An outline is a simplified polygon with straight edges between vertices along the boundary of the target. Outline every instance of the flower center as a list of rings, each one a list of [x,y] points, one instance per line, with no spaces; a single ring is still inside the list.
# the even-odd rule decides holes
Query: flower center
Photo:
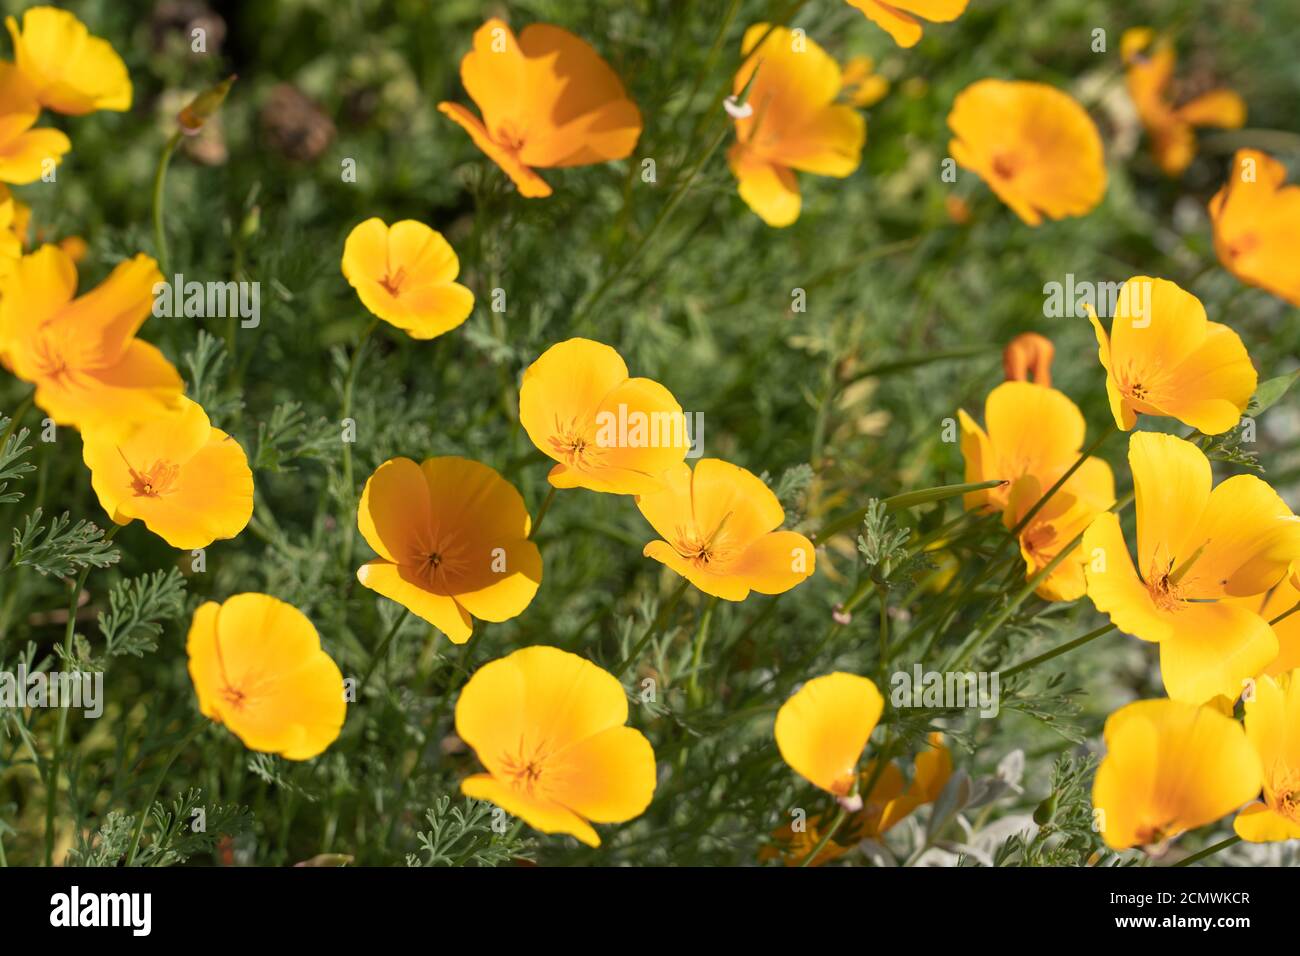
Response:
[[[1147,577],[1147,588],[1153,602],[1161,611],[1172,612],[1180,609],[1183,605],[1182,588],[1174,578],[1172,566],[1163,570],[1159,570],[1158,565],[1154,565]]]
[[[533,795],[541,788],[541,783],[544,773],[547,754],[540,746],[529,755],[525,757],[521,741],[519,753],[515,754],[506,754],[502,759],[503,770],[509,782],[514,789]]]
[[[149,497],[153,498],[172,493],[175,489],[180,471],[179,465],[161,459],[154,462],[149,468],[139,471],[127,464],[128,470],[131,476],[133,493],[137,497]]]
[[[566,465],[573,468],[589,468],[598,465],[601,454],[599,446],[574,419],[565,424],[556,417],[554,432],[548,440],[555,455]]]
[[[386,289],[389,293],[395,297],[399,294],[405,278],[405,271],[404,267],[399,267],[396,272],[387,274],[379,280],[380,285]]]
[[[994,156],[991,164],[994,173],[1000,178],[1007,180],[1013,179],[1018,170],[1020,164],[1014,155],[1002,153]]]
[[[246,696],[244,692],[237,688],[228,685],[222,689],[221,694],[224,700],[231,706],[237,710],[242,710],[246,700]]]
[[[1274,770],[1274,778],[1267,789],[1271,792],[1270,806],[1279,814],[1296,823],[1300,823],[1300,768],[1279,768]]]
[[[522,132],[515,127],[512,123],[506,122],[497,127],[494,138],[497,143],[509,151],[517,154],[525,144],[525,138]]]

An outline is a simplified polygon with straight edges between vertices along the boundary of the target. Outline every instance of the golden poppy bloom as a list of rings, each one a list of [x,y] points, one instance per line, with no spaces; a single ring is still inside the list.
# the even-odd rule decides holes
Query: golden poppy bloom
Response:
[[[1212,489],[1211,463],[1195,444],[1170,435],[1139,431],[1130,438],[1129,462],[1133,477],[1139,558],[1135,567],[1114,513],[1100,514],[1083,538],[1088,596],[1123,631],[1159,645],[1162,678],[1169,697],[1199,705],[1220,694],[1234,700],[1241,692],[1245,681],[1256,676],[1279,655],[1278,639],[1260,614],[1226,598],[1260,595],[1280,581],[1300,548],[1300,524],[1274,489],[1252,474],[1231,477]]]
[[[1235,428],[1255,389],[1258,376],[1238,335],[1226,325],[1208,321],[1200,300],[1170,281],[1140,276],[1125,281],[1118,295],[1109,336],[1090,304],[1086,307],[1099,344],[1098,356],[1106,372],[1107,395],[1116,424],[1121,430],[1132,430],[1140,413],[1173,418],[1210,436]]]
[[[431,339],[458,326],[466,320],[474,307],[474,295],[468,288],[453,281],[459,273],[459,261],[455,252],[440,233],[417,221],[404,219],[389,226],[376,216],[355,227],[346,238],[341,265],[343,274],[371,313],[417,339]]]
[[[748,89],[745,114],[735,116],[737,142],[728,151],[728,162],[739,183],[739,194],[746,204],[770,226],[787,227],[800,216],[801,197],[794,170],[838,178],[849,177],[859,166],[866,133],[865,119],[851,107],[836,102],[845,83],[836,60],[802,33],[761,23],[747,28],[741,45],[745,61],[732,82],[735,96]]]
[[[1168,94],[1176,59],[1174,51],[1167,38],[1156,39],[1150,28],[1139,27],[1126,30],[1121,39],[1121,54],[1126,67],[1126,84],[1140,119],[1150,138],[1157,163],[1168,176],[1180,175],[1191,162],[1196,152],[1195,127],[1240,128],[1246,120],[1246,104],[1237,93],[1226,89],[1211,90],[1177,107],[1170,100]]]
[[[693,470],[683,461],[665,472],[663,490],[637,496],[638,509],[663,540],[650,541],[642,553],[680,574],[705,593],[730,601],[743,601],[752,590],[767,594],[785,593],[813,574],[815,561],[813,544],[803,535],[793,531],[777,531],[786,516],[776,496],[761,479],[742,468],[717,459],[701,459]]]
[[[539,198],[551,195],[551,186],[534,170],[597,164],[628,157],[642,132],[642,115],[628,96],[618,76],[589,44],[563,29],[546,24],[530,24],[516,37],[501,19],[492,18],[475,32],[472,50],[461,60],[460,75],[467,92],[483,114],[481,120],[459,103],[439,102],[438,109],[465,129],[477,146],[512,179],[523,197]]]
[[[1056,219],[1087,214],[1101,201],[1107,184],[1101,136],[1085,109],[1063,91],[1041,83],[985,79],[973,83],[957,95],[947,121],[954,134],[948,149],[958,164],[976,173],[1028,226],[1040,225],[1044,217]]]
[[[154,285],[163,281],[154,259],[142,254],[118,265],[100,286],[76,298],[77,271],[69,255],[57,246],[45,245],[34,253],[22,257],[0,284],[0,355],[12,373],[36,386],[35,400],[56,422],[79,428],[103,418],[117,424],[146,419],[178,404],[184,385],[177,371],[156,347],[135,337],[152,309]]]
[[[136,519],[175,548],[186,550],[206,547],[214,541],[235,538],[247,525],[253,512],[253,478],[244,449],[229,435],[213,426],[201,405],[182,397],[179,406],[124,428],[103,421],[83,431],[83,459],[91,471],[92,486],[103,508],[118,525]]]
[[[985,431],[963,410],[958,411],[961,433],[961,450],[965,463],[965,481],[972,484],[1002,479],[1003,485],[966,494],[962,499],[966,510],[1000,511],[1007,515],[1016,483],[1026,477],[1033,478],[1040,489],[1045,492],[1076,462],[1082,450],[1086,427],[1082,413],[1067,395],[1044,385],[1025,381],[1007,381],[990,390],[985,402]],[[1019,519],[1008,521],[1009,528]]]
[[[855,56],[846,61],[842,69],[841,82],[841,94],[854,108],[867,108],[879,102],[888,92],[890,83],[886,78],[876,73],[874,60],[868,56]]]
[[[339,735],[346,713],[344,682],[339,668],[322,648],[318,633],[307,617],[295,607],[263,593],[240,593],[221,603],[207,601],[195,611],[187,641],[188,669],[203,715],[228,728],[248,749],[275,754],[291,760],[306,760],[321,754]]]
[[[818,788],[835,796],[847,810],[854,811],[862,808],[863,800],[857,792],[859,785],[858,763],[869,739],[883,712],[884,700],[873,682],[867,678],[842,672],[833,673],[809,680],[781,706],[775,719],[774,734],[782,758],[795,772]]]
[[[574,338],[550,347],[524,371],[519,394],[519,420],[536,448],[558,463],[549,471],[549,481],[555,488],[580,488],[616,494],[641,494],[661,489],[663,472],[682,461],[691,445],[682,408],[664,386],[647,378],[629,378],[627,366],[617,351],[606,345],[583,338]]]
[[[1234,831],[1248,842],[1270,842],[1300,839],[1300,681],[1295,670],[1275,678],[1262,676],[1246,699],[1244,722],[1246,736],[1261,761],[1263,776],[1263,800],[1246,806],[1234,820]]]
[[[1213,225],[1216,252],[1221,263],[1241,281],[1264,289],[1300,307],[1300,258],[1295,254],[1300,245],[1300,185],[1285,185],[1286,169],[1276,160],[1259,150],[1241,149],[1234,155],[1232,175],[1210,201],[1208,208]]]
[[[456,733],[473,749],[488,772],[467,777],[460,785],[463,795],[491,802],[543,832],[569,834],[590,847],[600,846],[600,838],[590,823],[621,823],[639,816],[650,803],[656,786],[655,759],[651,744],[639,730],[626,726],[628,707],[625,689],[614,676],[581,657],[550,646],[530,646],[483,665],[462,689],[455,711]]]
[[[132,85],[125,65],[108,41],[91,35],[86,26],[71,13],[47,5],[28,8],[23,14],[21,31],[14,17],[6,17],[6,25],[14,44],[16,65],[29,80],[41,105],[60,113],[79,115],[98,110],[127,111],[132,104]]]
[[[914,761],[912,782],[905,786],[902,773],[895,763],[887,764],[865,798],[863,808],[846,822],[846,832],[855,840],[876,838],[891,829],[922,806],[933,803],[943,791],[952,775],[953,767],[951,752],[943,742],[943,735],[937,731],[928,735],[928,747],[917,754]],[[873,760],[860,773],[860,788],[866,788],[874,774],[875,764]]]
[[[911,48],[922,38],[922,19],[932,22],[950,22],[956,20],[965,10],[970,0],[885,0],[847,0],[849,5],[859,10],[872,22],[886,31],[900,47]]]
[[[1114,477],[1110,465],[1098,457],[1090,457],[1034,516],[1019,534],[1020,551],[1026,565],[1026,580],[1030,580],[1049,565],[1068,544],[1083,534],[1097,516],[1106,511],[1115,503]],[[1084,567],[1087,561],[1087,553],[1079,543],[1067,559],[1058,564],[1036,587],[1035,593],[1046,600],[1067,602],[1077,600],[1085,594],[1087,589]],[[1017,525],[1048,489],[1032,476],[1026,476],[1014,482],[1004,520],[1009,528]]]
[[[1016,336],[1003,350],[1003,359],[1005,378],[1010,381],[1033,381],[1037,384],[1051,387],[1051,367],[1054,356],[1054,347],[1051,341],[1038,333],[1027,332]]]
[[[464,644],[472,634],[474,618],[498,623],[520,615],[532,600],[543,577],[540,551],[529,539],[531,520],[519,492],[488,465],[458,457],[432,457],[419,464],[401,456],[385,462],[367,479],[358,510],[358,529],[379,557],[358,568],[357,579],[365,586],[399,603],[434,626],[456,644]]]
[[[71,142],[63,132],[52,128],[33,128],[39,116],[40,107],[30,82],[18,68],[9,63],[0,63],[0,133],[0,182],[18,184],[31,183],[41,178],[47,171],[46,162],[58,164],[71,147]]]
[[[1161,853],[1169,841],[1187,831],[1216,821],[1259,794],[1261,783],[1261,764],[1239,723],[1210,707],[1197,707],[1180,701],[1163,699],[1137,701],[1112,713],[1105,723],[1104,736],[1107,753],[1097,769],[1092,794],[1102,837],[1107,845],[1116,851],[1142,845]]]

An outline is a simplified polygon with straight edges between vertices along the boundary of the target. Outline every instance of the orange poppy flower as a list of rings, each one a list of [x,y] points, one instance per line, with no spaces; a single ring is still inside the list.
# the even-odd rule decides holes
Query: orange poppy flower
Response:
[[[538,198],[552,195],[551,186],[534,170],[596,164],[629,157],[642,131],[642,118],[635,104],[628,98],[619,77],[589,44],[563,29],[545,24],[530,24],[516,37],[504,22],[493,17],[475,32],[472,50],[461,60],[460,75],[467,92],[483,114],[481,120],[459,103],[439,102],[438,109],[465,129],[475,143],[512,179],[523,197]]]
[[[794,170],[838,178],[847,177],[859,167],[866,131],[865,119],[851,107],[836,102],[844,83],[838,63],[804,34],[760,23],[747,28],[741,47],[746,58],[732,85],[737,96],[748,88],[747,114],[735,118],[737,142],[729,149],[728,162],[739,183],[740,196],[769,226],[788,226],[798,218],[802,202]]]
[[[528,539],[532,522],[517,490],[488,465],[458,457],[434,457],[418,465],[408,458],[394,458],[382,464],[366,482],[358,510],[358,529],[379,557],[358,568],[357,579],[365,586],[401,604],[437,628],[455,644],[464,644],[472,634],[474,618],[500,623],[521,614],[534,597],[543,577],[540,550]]]
[[[142,254],[117,266],[100,286],[76,298],[77,271],[68,254],[56,246],[46,244],[34,253],[23,256],[0,284],[0,357],[16,376],[36,385],[35,400],[56,422],[81,428],[102,418],[117,424],[143,420],[177,404],[184,386],[178,373],[157,348],[134,336],[152,309],[154,285],[163,281],[154,260]]]
[[[1168,90],[1176,60],[1174,51],[1166,37],[1158,40],[1149,28],[1140,27],[1126,30],[1121,39],[1121,54],[1126,67],[1126,84],[1141,121],[1150,136],[1157,163],[1167,175],[1176,176],[1183,172],[1193,159],[1196,149],[1195,126],[1238,128],[1245,124],[1246,104],[1238,94],[1226,89],[1212,90],[1177,107],[1168,99]]]
[[[1038,226],[1044,217],[1056,219],[1087,214],[1101,201],[1107,184],[1101,135],[1083,107],[1063,91],[1041,83],[984,79],[965,88],[956,98],[947,121],[955,136],[948,148],[958,164],[976,173],[1027,225]]]
[[[701,459],[693,470],[683,461],[665,472],[663,490],[637,496],[637,507],[663,539],[649,542],[642,553],[665,565],[706,593],[730,601],[743,601],[752,590],[767,594],[785,593],[813,574],[815,562],[813,544],[803,535],[793,531],[777,531],[786,516],[776,496],[761,479],[742,468],[717,459]]]
[[[460,785],[464,796],[490,801],[545,833],[568,833],[590,847],[600,846],[600,839],[590,822],[619,823],[638,817],[650,803],[656,786],[655,756],[647,738],[628,725],[628,697],[618,679],[586,659],[550,646],[525,647],[479,668],[465,685],[455,706],[456,733],[473,749],[488,772],[467,777]]]
[[[132,105],[132,88],[126,66],[108,41],[90,35],[86,26],[71,13],[48,6],[36,6],[24,11],[21,31],[14,17],[6,17],[6,25],[14,43],[16,65],[30,82],[41,105],[61,113],[77,115],[99,110],[127,111]]]
[[[1106,386],[1114,421],[1121,430],[1132,430],[1139,414],[1172,417],[1208,435],[1221,434],[1235,427],[1255,390],[1258,376],[1238,335],[1226,325],[1208,321],[1200,300],[1170,281],[1139,276],[1126,281],[1119,292],[1109,336],[1090,304],[1086,306],[1099,346],[1098,356],[1106,372]]]
[[[782,758],[795,772],[818,788],[834,796],[845,809],[855,812],[863,808],[864,802],[859,792],[859,760],[883,712],[884,700],[871,679],[844,672],[835,672],[806,681],[779,709],[774,726],[774,735]]]
[[[1235,475],[1212,488],[1211,463],[1195,444],[1170,435],[1139,431],[1130,438],[1129,461],[1134,485],[1138,551],[1135,567],[1115,513],[1102,513],[1083,536],[1088,597],[1123,631],[1159,645],[1162,678],[1169,697],[1199,705],[1221,694],[1235,700],[1247,680],[1261,673],[1280,653],[1277,636],[1260,614],[1229,598],[1261,595],[1280,581],[1300,549],[1300,522],[1272,488],[1254,475]]]
[[[1241,281],[1264,289],[1300,307],[1300,206],[1300,185],[1285,185],[1286,169],[1277,161],[1259,150],[1243,149],[1235,153],[1232,175],[1210,201],[1208,209],[1213,223],[1215,246],[1220,262]]]
[[[1245,703],[1244,725],[1247,738],[1260,759],[1263,770],[1263,799],[1244,808],[1234,820],[1234,831],[1248,842],[1275,842],[1300,839],[1300,671],[1292,671],[1276,677],[1261,677]]]
[[[660,490],[664,471],[683,460],[691,445],[682,408],[664,386],[648,378],[629,378],[626,363],[612,347],[586,339],[574,338],[550,347],[525,370],[519,394],[519,420],[535,446],[557,463],[549,473],[549,481],[555,488],[580,488],[616,494],[637,494]]]
[[[453,281],[459,273],[459,259],[442,234],[415,220],[402,220],[389,227],[378,217],[369,219],[355,227],[346,238],[341,264],[342,272],[370,312],[416,339],[430,339],[461,325],[472,311],[475,297],[469,289]]]
[[[47,162],[58,164],[71,147],[71,142],[63,132],[52,128],[33,128],[39,116],[40,107],[29,79],[11,63],[0,63],[0,182],[22,184],[34,182],[47,173]]]
[[[933,803],[943,791],[952,775],[953,767],[951,752],[943,742],[943,734],[932,731],[927,737],[928,747],[917,754],[914,760],[912,782],[905,786],[902,773],[893,761],[886,765],[869,793],[865,796],[863,808],[846,822],[846,834],[856,840],[876,838],[894,827],[922,806]],[[875,762],[871,761],[860,772],[860,789],[867,787],[875,773]]]
[[[233,595],[223,603],[207,601],[196,610],[187,641],[188,669],[203,715],[228,728],[251,750],[278,754],[289,760],[306,760],[321,754],[339,735],[346,713],[344,681],[338,667],[321,647],[319,635],[307,617],[291,605],[264,594],[248,593]]]
[[[867,18],[887,32],[900,47],[910,48],[920,41],[922,34],[922,19],[933,22],[950,22],[957,19],[966,9],[969,0],[887,0],[847,0],[849,5],[861,11]]]
[[[1027,381],[1031,379],[1038,385],[1051,386],[1051,367],[1054,355],[1054,347],[1051,341],[1038,333],[1028,332],[1016,336],[1003,350],[1004,373],[1007,381]]]
[[[206,547],[216,540],[235,538],[247,525],[253,512],[253,478],[244,450],[230,435],[212,426],[202,406],[182,396],[176,410],[166,410],[146,420],[123,428],[101,421],[83,432],[83,458],[91,472],[92,486],[103,508],[119,525],[138,519],[174,547],[185,550]]]

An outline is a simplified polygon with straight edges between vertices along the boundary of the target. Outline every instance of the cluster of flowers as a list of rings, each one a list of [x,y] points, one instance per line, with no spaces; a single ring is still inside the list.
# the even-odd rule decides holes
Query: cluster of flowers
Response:
[[[1168,435],[1138,432],[1129,442],[1139,535],[1136,567],[1120,532],[1111,468],[1083,449],[1085,423],[1075,404],[1050,386],[1050,342],[1030,336],[1008,350],[1008,381],[988,395],[984,428],[960,413],[968,481],[1002,483],[966,496],[967,509],[1002,513],[1039,594],[1052,601],[1089,597],[1118,627],[1159,646],[1168,700],[1137,702],[1111,716],[1094,798],[1110,846],[1158,845],[1264,794],[1236,822],[1245,839],[1300,837],[1299,633],[1283,645],[1270,615],[1297,603],[1300,524],[1268,484],[1245,475],[1211,488],[1210,463],[1196,443]],[[195,549],[238,534],[252,517],[252,478],[244,451],[183,394],[181,377],[156,348],[136,338],[161,275],[144,254],[118,266],[101,286],[77,298],[73,256],[50,244],[24,256],[20,243],[0,277],[0,357],[56,422],[80,429],[95,494],[117,524],[137,519],[176,548]],[[707,594],[731,601],[789,590],[814,573],[813,543],[788,529],[780,502],[760,477],[719,459],[688,466],[683,410],[665,386],[630,373],[613,348],[583,338],[553,345],[523,373],[519,419],[536,448],[553,460],[551,486],[630,496],[658,535],[643,551]],[[643,811],[655,792],[655,758],[647,738],[627,725],[627,696],[617,676],[555,647],[530,646],[481,667],[461,691],[455,726],[488,771],[463,781],[464,794],[492,801],[539,829],[600,843],[592,824],[629,820]],[[502,622],[523,613],[540,587],[543,565],[522,495],[490,466],[461,458],[389,459],[368,478],[358,506],[358,529],[378,556],[357,570],[359,581],[464,644],[476,619]],[[611,67],[585,42],[560,28],[535,23],[516,35],[496,19],[477,30],[460,75],[482,118],[455,102],[439,105],[530,199],[552,193],[537,171],[627,158],[640,138],[642,117]],[[729,109],[738,137],[728,156],[742,199],[770,226],[793,223],[802,203],[794,171],[845,178],[859,166],[866,124],[855,108],[878,100],[886,86],[863,57],[842,68],[801,31],[757,23],[746,31]],[[336,740],[346,713],[342,676],[303,613],[265,594],[242,594],[197,609],[186,648],[201,710],[254,749],[307,760]],[[1242,341],[1174,283],[1137,276],[1126,284],[1110,333],[1092,316],[1116,426],[1131,431],[1139,414],[1174,418],[1209,436],[1235,428],[1258,382]],[[821,863],[845,851],[831,836],[876,837],[939,794],[952,772],[951,756],[937,734],[916,760],[911,784],[886,758],[858,765],[885,704],[872,680],[839,672],[810,680],[779,709],[774,732],[782,756],[796,772],[840,802],[841,818],[790,831],[791,859]],[[1101,201],[1106,181],[1101,137],[1084,108],[1065,93],[1043,84],[983,79],[958,94],[949,118],[954,160],[977,174],[1027,224],[1087,213]],[[131,86],[118,56],[67,13],[36,7],[13,32],[18,60],[0,75],[0,180],[34,180],[44,157],[69,148],[61,133],[30,129],[42,105],[67,112],[128,108]],[[371,314],[416,339],[431,339],[462,324],[475,306],[451,245],[426,224],[368,219],[349,233],[341,270]],[[1300,303],[1300,270],[1286,252],[1300,227],[1300,194],[1269,156],[1243,149],[1233,178],[1210,203],[1219,257],[1238,277]],[[1124,37],[1129,85],[1166,171],[1180,170],[1194,148],[1191,126],[1232,120],[1228,93],[1174,108],[1163,98],[1173,60],[1148,32]],[[905,47],[918,42],[922,19],[955,20],[967,0],[849,0]],[[607,426],[634,418],[666,426],[633,436]],[[1245,687],[1245,730],[1230,714]]]

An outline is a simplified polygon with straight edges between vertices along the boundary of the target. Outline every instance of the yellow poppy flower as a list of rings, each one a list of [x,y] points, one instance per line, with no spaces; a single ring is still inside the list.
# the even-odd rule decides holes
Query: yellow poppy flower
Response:
[[[1063,91],[1041,83],[984,79],[965,88],[956,98],[947,123],[955,135],[948,148],[958,164],[976,173],[1027,225],[1037,226],[1046,218],[1056,219],[1087,214],[1101,201],[1107,184],[1102,143],[1097,128],[1083,107]]]
[[[464,644],[472,634],[474,618],[494,622],[506,621],[522,613],[534,597],[542,579],[542,560],[537,546],[528,539],[532,523],[519,492],[488,465],[458,457],[434,457],[418,465],[408,458],[394,458],[382,464],[366,482],[358,510],[359,531],[379,557],[358,568],[357,579],[365,586],[402,605],[437,628],[455,644]]]
[[[1081,535],[1098,515],[1108,510],[1115,502],[1114,478],[1110,466],[1100,458],[1090,457],[1033,517],[1019,535],[1020,551],[1026,565],[1026,580],[1030,580],[1056,559],[1064,547]],[[1068,602],[1081,598],[1086,592],[1085,566],[1087,553],[1080,544],[1035,588],[1035,593],[1046,600]],[[1003,518],[1009,528],[1017,525],[1048,489],[1032,476],[1026,476],[1013,483],[1009,504]]]
[[[545,833],[566,833],[595,848],[601,840],[590,823],[621,823],[639,816],[651,802],[656,784],[655,756],[648,740],[636,729],[626,726],[628,710],[626,691],[614,676],[579,656],[548,646],[531,646],[479,667],[462,690],[455,709],[456,733],[474,750],[487,772],[463,779],[460,792],[471,798],[489,801]]]
[[[966,482],[973,483],[1002,480],[1003,485],[966,494],[963,499],[965,509],[1007,512],[1016,482],[1025,477],[1036,479],[1037,487],[1046,492],[1075,462],[1081,453],[1085,436],[1085,421],[1077,406],[1063,393],[1041,384],[1022,381],[1007,381],[990,390],[985,402],[985,431],[963,410],[958,411]]]
[[[1098,341],[1100,362],[1106,371],[1107,393],[1117,428],[1131,430],[1139,413],[1173,418],[1210,436],[1235,428],[1257,385],[1257,374],[1238,335],[1226,325],[1208,321],[1201,301],[1172,282],[1138,275],[1128,280],[1119,291],[1109,336],[1091,306],[1086,307]]]
[[[551,186],[534,170],[597,164],[629,157],[640,136],[643,121],[635,103],[630,100],[618,76],[588,43],[561,28],[545,24],[530,24],[516,37],[504,22],[493,17],[475,32],[472,50],[461,60],[460,73],[465,89],[482,113],[481,120],[465,107],[451,102],[440,102],[437,109],[464,128],[476,145],[514,181],[522,197],[538,198],[552,195]]]
[[[847,0],[849,5],[859,10],[872,22],[886,31],[900,47],[911,48],[922,38],[922,19],[932,22],[950,22],[957,19],[966,9],[969,0],[887,0]]]
[[[683,460],[691,445],[682,408],[665,387],[647,378],[628,378],[628,368],[619,354],[609,346],[582,338],[574,338],[550,347],[525,370],[519,394],[519,420],[535,446],[557,463],[549,473],[549,481],[555,488],[580,488],[616,494],[639,494],[661,489],[663,472]]]
[[[115,424],[144,420],[178,404],[184,386],[178,373],[157,348],[135,337],[152,308],[154,284],[163,282],[154,259],[142,254],[118,265],[100,286],[76,298],[77,271],[68,254],[56,246],[46,245],[30,255],[23,256],[0,284],[0,355],[12,373],[36,386],[35,400],[57,423],[81,427],[104,418]]]
[[[0,63],[0,182],[18,184],[33,183],[49,172],[47,163],[59,164],[71,147],[71,142],[63,132],[52,128],[33,128],[41,110],[29,80],[11,63]]]
[[[1138,565],[1133,564],[1115,513],[1101,514],[1089,527],[1083,539],[1088,597],[1123,631],[1159,645],[1162,679],[1170,697],[1199,705],[1220,694],[1235,700],[1246,681],[1260,673],[1278,654],[1278,639],[1263,617],[1229,598],[1258,595],[1277,584],[1300,549],[1300,524],[1274,490],[1254,475],[1238,475],[1213,488],[1210,462],[1196,445],[1170,435],[1140,432],[1130,438],[1129,459],[1136,499]]]
[[[378,218],[371,218],[356,226],[346,238],[341,264],[343,273],[367,309],[373,314],[417,339],[431,339],[458,326],[466,320],[474,307],[474,295],[468,288],[453,281],[459,273],[459,259],[442,234],[415,220],[401,220],[390,227]]]
[[[291,760],[306,760],[321,754],[339,735],[346,713],[344,681],[338,666],[321,647],[318,633],[306,616],[293,606],[264,594],[243,592],[220,603],[206,601],[195,612],[187,641],[188,669],[203,715],[228,728],[251,750],[274,753]]]
[[[1300,839],[1300,679],[1296,678],[1299,671],[1290,671],[1276,678],[1265,676],[1260,678],[1245,703],[1245,733],[1261,762],[1263,777],[1263,800],[1246,806],[1234,820],[1234,831],[1248,842],[1270,842]]]
[[[842,69],[841,84],[841,95],[847,98],[848,102],[856,108],[867,108],[879,102],[888,92],[890,83],[886,78],[876,73],[874,60],[868,56],[855,56],[846,61]]]
[[[835,796],[845,808],[853,812],[862,808],[863,800],[856,792],[859,786],[858,762],[883,711],[884,700],[873,682],[867,678],[842,672],[833,673],[809,680],[781,706],[775,719],[774,734],[782,758],[795,772],[818,788]]]
[[[1054,347],[1051,341],[1038,333],[1026,332],[1014,337],[1003,350],[1004,373],[1007,381],[1030,381],[1043,386],[1051,387],[1051,368],[1054,356]]]
[[[912,782],[905,787],[901,771],[894,762],[886,765],[870,792],[865,796],[863,808],[846,822],[845,833],[855,840],[880,837],[922,806],[933,803],[944,790],[953,772],[952,756],[939,731],[928,734],[928,747],[917,754],[914,761]],[[873,760],[860,773],[860,788],[865,788],[871,781],[875,767]]]
[[[1229,179],[1210,201],[1208,208],[1213,223],[1215,246],[1220,262],[1241,281],[1264,289],[1300,307],[1300,257],[1295,254],[1300,245],[1300,185],[1284,185],[1287,171],[1278,161],[1258,150],[1237,150]]]
[[[132,104],[132,85],[125,65],[108,41],[92,36],[85,25],[70,12],[47,6],[36,6],[24,11],[21,31],[14,17],[6,17],[6,25],[13,41],[17,66],[31,82],[41,105],[61,113],[79,115],[98,110],[127,111]]]
[[[866,131],[865,119],[850,107],[836,102],[844,83],[837,61],[810,39],[783,27],[759,23],[748,28],[741,44],[745,60],[732,84],[736,96],[748,89],[745,115],[735,116],[737,142],[728,150],[728,162],[739,183],[739,194],[746,204],[770,226],[786,227],[798,218],[802,202],[794,170],[838,178],[847,177],[859,167]]]
[[[1093,801],[1104,842],[1116,851],[1142,845],[1160,853],[1169,841],[1187,831],[1216,821],[1259,794],[1261,783],[1261,764],[1239,723],[1209,707],[1197,707],[1177,700],[1141,700],[1117,710],[1107,719],[1104,731],[1107,754],[1098,767],[1093,785]]]
[[[83,432],[83,458],[91,473],[92,486],[103,508],[118,525],[139,518],[149,530],[176,548],[186,550],[206,547],[216,540],[235,538],[247,525],[253,512],[253,478],[244,450],[234,438],[213,426],[201,405],[182,397],[177,408],[124,427],[101,421]]]
[[[649,542],[642,553],[680,574],[705,593],[731,601],[743,601],[752,590],[769,595],[788,591],[813,574],[815,561],[813,544],[801,533],[775,530],[784,522],[784,512],[775,494],[761,479],[742,468],[717,459],[701,459],[692,471],[683,461],[665,472],[663,490],[637,496],[637,505],[643,516],[664,539]]]
[[[1150,28],[1136,27],[1125,31],[1121,38],[1121,55],[1126,67],[1126,83],[1140,120],[1150,136],[1157,163],[1167,175],[1178,176],[1191,163],[1196,151],[1195,126],[1238,128],[1245,124],[1246,104],[1238,94],[1226,89],[1211,90],[1177,107],[1167,98],[1175,64],[1175,52],[1166,37],[1157,40]]]

